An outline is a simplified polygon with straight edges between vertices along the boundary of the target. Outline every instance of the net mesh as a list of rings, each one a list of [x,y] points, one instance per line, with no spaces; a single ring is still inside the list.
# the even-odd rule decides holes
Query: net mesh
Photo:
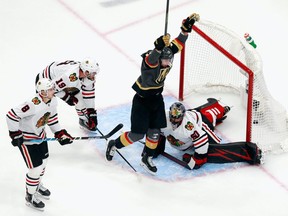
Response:
[[[195,31],[192,32],[187,41],[185,46],[184,65],[184,83],[183,94],[184,98],[195,92],[199,93],[216,92],[229,92],[239,95],[239,100],[243,100],[243,109],[250,109],[252,119],[248,119],[248,124],[250,124],[251,130],[249,137],[251,137],[251,141],[256,143],[261,147],[263,151],[269,151],[275,153],[287,151],[288,141],[288,122],[287,113],[284,107],[271,96],[266,86],[262,71],[262,61],[260,56],[257,51],[242,38],[226,28],[218,24],[207,21],[196,22],[196,27],[206,34],[210,38],[214,41],[251,70],[254,74],[253,85],[252,103],[251,107],[247,107],[248,88],[252,87],[248,85],[248,73],[224,55],[203,37]]]

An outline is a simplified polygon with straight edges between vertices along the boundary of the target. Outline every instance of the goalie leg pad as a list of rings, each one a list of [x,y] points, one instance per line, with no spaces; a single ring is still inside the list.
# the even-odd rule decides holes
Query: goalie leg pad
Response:
[[[216,124],[221,123],[226,117],[225,115],[230,111],[230,107],[228,106],[223,106],[219,103],[217,99],[213,98],[208,98],[207,100],[208,102],[194,109],[200,112],[215,128]]]
[[[253,165],[254,164],[260,164],[260,160],[262,156],[262,153],[255,143],[245,142],[233,142],[235,143],[219,144],[211,144],[209,145],[208,154],[208,162],[211,163],[222,163],[241,162],[246,162]]]

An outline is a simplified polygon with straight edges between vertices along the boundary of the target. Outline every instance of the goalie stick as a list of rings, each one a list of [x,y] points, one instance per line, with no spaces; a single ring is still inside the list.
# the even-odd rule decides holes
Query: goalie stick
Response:
[[[101,134],[101,136],[97,136],[81,137],[73,137],[73,140],[79,140],[96,139],[107,139],[113,135],[123,127],[123,124],[121,123],[119,124],[108,133],[105,135]],[[56,138],[46,138],[44,139],[38,139],[26,140],[23,141],[27,142],[35,142],[37,143],[45,141],[58,141],[58,139]]]
[[[160,154],[168,159],[169,159],[183,167],[187,169],[192,170],[188,164],[186,162],[182,161],[179,159],[175,157],[164,151],[160,153]],[[141,140],[139,140],[140,143],[146,145],[144,144],[146,143]]]

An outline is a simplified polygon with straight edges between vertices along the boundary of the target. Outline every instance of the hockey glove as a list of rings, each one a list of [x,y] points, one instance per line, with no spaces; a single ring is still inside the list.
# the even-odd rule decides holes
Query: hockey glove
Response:
[[[200,18],[199,14],[194,13],[182,21],[181,31],[182,30],[184,32],[190,33],[192,30],[193,24],[194,26],[195,21],[199,21],[200,19]]]
[[[170,40],[170,34],[166,34],[166,35],[161,36],[155,40],[154,45],[157,50],[162,51],[165,46],[169,46]]]
[[[61,99],[71,106],[73,106],[77,104],[78,103],[78,99],[73,95],[68,93],[66,93],[64,97],[61,98]]]
[[[88,125],[89,129],[95,131],[98,124],[97,117],[97,112],[96,110],[92,108],[88,108],[87,111],[88,121]]]
[[[73,141],[73,137],[64,129],[61,130],[56,132],[55,131],[54,137],[55,135],[55,139],[56,137],[58,141],[61,145],[71,144]]]
[[[9,131],[9,136],[10,136],[12,140],[11,142],[14,147],[19,146],[21,146],[22,145],[24,141],[22,131],[18,130],[19,131]]]
[[[182,160],[187,163],[190,168],[193,169],[198,169],[204,164],[207,162],[207,154],[199,154],[195,152],[194,155],[189,155],[191,154],[186,153],[182,156]]]

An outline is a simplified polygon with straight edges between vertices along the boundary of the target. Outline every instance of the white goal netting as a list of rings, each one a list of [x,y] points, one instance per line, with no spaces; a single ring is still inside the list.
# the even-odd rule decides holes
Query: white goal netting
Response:
[[[241,101],[242,107],[247,113],[245,121],[246,129],[246,141],[251,141],[256,143],[261,147],[263,151],[276,153],[284,151],[287,151],[288,141],[288,120],[287,113],[284,107],[271,96],[266,86],[262,71],[262,61],[258,52],[241,37],[229,30],[225,27],[208,21],[202,21],[196,23],[191,34],[186,42],[185,49],[181,57],[181,65],[184,77],[179,79],[183,79],[183,92],[180,88],[180,101],[183,93],[184,99],[195,92],[199,93],[216,92],[229,92],[238,95]]]

